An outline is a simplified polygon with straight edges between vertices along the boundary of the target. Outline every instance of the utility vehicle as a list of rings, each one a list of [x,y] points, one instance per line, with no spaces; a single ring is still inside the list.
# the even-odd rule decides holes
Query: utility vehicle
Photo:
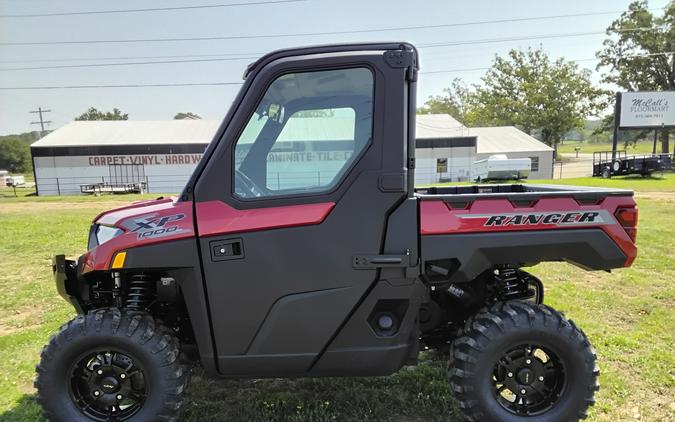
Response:
[[[286,49],[265,55],[246,69],[244,85],[182,193],[177,197],[146,201],[99,214],[90,228],[88,251],[75,261],[56,255],[53,267],[58,291],[80,314],[62,327],[45,346],[36,372],[37,399],[49,419],[60,421],[95,420],[146,421],[179,419],[192,365],[199,362],[208,376],[238,378],[352,376],[382,376],[416,363],[420,349],[436,349],[450,356],[449,383],[467,419],[486,421],[566,421],[584,418],[599,384],[595,354],[585,334],[559,312],[543,304],[543,283],[522,268],[544,261],[566,261],[593,271],[630,266],[636,255],[637,210],[631,191],[514,184],[414,188],[416,91],[418,56],[414,46],[404,43],[375,43]]]

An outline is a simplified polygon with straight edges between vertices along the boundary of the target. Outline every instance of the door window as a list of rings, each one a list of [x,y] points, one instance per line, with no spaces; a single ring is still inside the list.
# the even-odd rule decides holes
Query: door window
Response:
[[[373,74],[366,67],[286,74],[276,79],[270,86],[236,143],[234,166],[235,195],[244,199],[275,196],[322,193],[332,190],[342,179],[370,142],[372,134],[373,94]]]

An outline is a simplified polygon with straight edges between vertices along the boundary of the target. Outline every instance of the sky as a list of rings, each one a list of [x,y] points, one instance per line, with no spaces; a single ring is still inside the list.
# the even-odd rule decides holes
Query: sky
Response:
[[[418,89],[418,106],[432,95],[441,94],[455,77],[476,84],[496,55],[515,48],[541,47],[552,56],[579,61],[580,66],[595,70],[595,52],[601,49],[605,28],[627,8],[629,0],[515,0],[429,1],[367,0],[167,0],[161,1],[133,0],[102,1],[0,0],[0,135],[38,130],[40,126],[31,124],[38,116],[28,112],[41,107],[52,111],[45,114],[49,130],[61,127],[92,106],[104,110],[119,108],[133,120],[170,120],[178,112],[194,112],[207,119],[222,119],[240,85],[9,90],[1,88],[58,86],[163,84],[227,82],[240,83],[245,66],[264,53],[280,48],[316,44],[373,41],[409,41],[419,47],[421,68]],[[237,6],[137,12],[84,14],[29,17],[25,15],[211,5],[238,4]],[[202,37],[230,37],[230,39],[186,41],[79,43],[85,41],[139,40]],[[487,21],[548,17],[570,14],[590,14],[594,15],[493,23]],[[118,65],[130,62],[202,60],[192,62]],[[653,9],[665,7],[669,0],[651,0],[648,5]],[[117,65],[38,69],[24,68],[108,64]],[[64,44],[24,44],[41,42],[72,42]],[[438,26],[429,28],[401,29],[401,27]],[[601,75],[595,72],[593,78],[598,83]]]

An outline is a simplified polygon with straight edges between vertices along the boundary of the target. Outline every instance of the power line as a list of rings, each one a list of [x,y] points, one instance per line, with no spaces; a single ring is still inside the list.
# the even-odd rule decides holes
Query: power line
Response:
[[[246,6],[274,4],[302,2],[307,0],[267,0],[263,1],[257,1],[242,3],[233,3],[206,5],[182,6],[154,8],[124,9],[114,10],[91,11],[64,12],[33,14],[0,15],[0,18],[23,18],[46,17],[71,16],[78,15],[92,15],[103,14],[126,13],[151,12],[162,11],[170,11],[196,9],[219,8]]]
[[[174,87],[197,86],[221,86],[240,85],[244,82],[206,82],[202,83],[172,83],[150,84],[132,84],[110,85],[80,85],[58,86],[33,86],[11,87],[0,87],[0,90],[48,90],[71,89],[85,89],[108,88],[133,88],[156,87]],[[492,67],[477,67],[473,68],[448,69],[432,71],[421,71],[420,74],[432,74],[451,73],[475,71],[487,70]],[[659,55],[666,55],[675,54],[675,50],[670,52],[651,53],[640,55],[630,55],[624,56],[624,58],[639,57],[645,57]],[[588,61],[598,61],[598,58],[585,58],[583,59],[574,59],[568,60],[573,62]]]
[[[478,71],[491,69],[491,67],[477,67],[475,68],[453,69],[449,69],[430,71],[424,71],[418,72],[421,74],[433,74],[452,73],[461,72]],[[663,55],[668,55],[675,54],[675,51],[665,52],[651,53],[641,54],[625,55],[620,57],[620,59],[630,58],[647,57]],[[597,58],[570,59],[569,61],[574,62],[599,61],[601,59]]]
[[[164,42],[195,41],[233,40],[296,37],[316,36],[325,35],[337,35],[399,31],[408,30],[431,29],[470,26],[477,25],[502,23],[577,17],[584,16],[589,16],[601,14],[612,14],[621,12],[597,12],[593,13],[585,13],[531,17],[467,22],[431,25],[425,25],[371,29],[319,32],[252,35],[221,36],[199,37],[167,38],[128,39],[92,40],[57,41],[2,42],[0,45],[7,46],[63,45],[92,44],[115,43]],[[629,29],[629,31],[639,30],[644,28]]]
[[[240,58],[224,58],[202,59],[180,60],[155,61],[135,62],[102,63],[96,64],[57,65],[53,66],[22,67],[12,68],[0,68],[0,71],[13,71],[32,70],[53,69],[76,68],[99,67],[117,66],[140,65],[163,64],[189,63],[200,62],[230,61],[237,60],[254,60],[259,57],[242,57]]]
[[[240,85],[244,82],[206,82],[202,83],[168,83],[146,84],[131,84],[109,85],[77,85],[55,86],[32,86],[10,87],[0,87],[0,90],[48,90],[71,89],[84,89],[107,88],[131,88],[154,87],[174,87],[197,86],[217,86]]]
[[[116,66],[148,65],[159,64],[168,64],[206,62],[248,60],[254,60],[259,58],[259,56],[251,56],[249,57],[198,59],[174,60],[154,61],[132,62],[103,63],[89,64],[62,65],[46,66],[23,67],[7,68],[0,68],[0,71],[14,71],[35,70],[52,69],[75,68],[101,67]],[[577,33],[538,35],[529,36],[473,40],[427,44],[420,44],[419,49],[452,46],[481,44],[507,42],[519,40],[525,40],[557,38],[583,36],[601,34],[605,32],[582,32]],[[173,56],[177,58],[182,56]],[[480,70],[480,67],[475,70]]]
[[[584,32],[566,33],[550,34],[534,35],[528,36],[510,37],[486,39],[433,43],[417,45],[419,49],[452,46],[483,44],[527,40],[542,39],[563,38],[570,37],[585,36],[605,34],[605,31],[593,31],[591,32]],[[636,32],[652,30],[652,28],[632,28],[630,32]]]
[[[0,64],[15,63],[26,63],[49,62],[61,62],[84,61],[107,60],[125,60],[148,59],[163,59],[180,58],[203,57],[239,56],[247,55],[259,57],[266,53],[224,53],[222,54],[201,54],[179,55],[142,56],[128,56],[106,57],[91,57],[69,58],[47,58],[23,60],[0,60]]]

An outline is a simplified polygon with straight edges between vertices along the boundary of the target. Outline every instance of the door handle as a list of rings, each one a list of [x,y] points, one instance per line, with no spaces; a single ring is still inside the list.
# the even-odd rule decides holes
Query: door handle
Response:
[[[217,240],[209,242],[209,247],[212,261],[223,261],[227,260],[240,259],[244,258],[244,252],[242,239],[238,238],[237,239]]]
[[[403,255],[386,254],[386,255],[375,254],[369,255],[354,255],[352,264],[354,269],[367,269],[386,268],[407,267],[411,266],[409,252]]]

